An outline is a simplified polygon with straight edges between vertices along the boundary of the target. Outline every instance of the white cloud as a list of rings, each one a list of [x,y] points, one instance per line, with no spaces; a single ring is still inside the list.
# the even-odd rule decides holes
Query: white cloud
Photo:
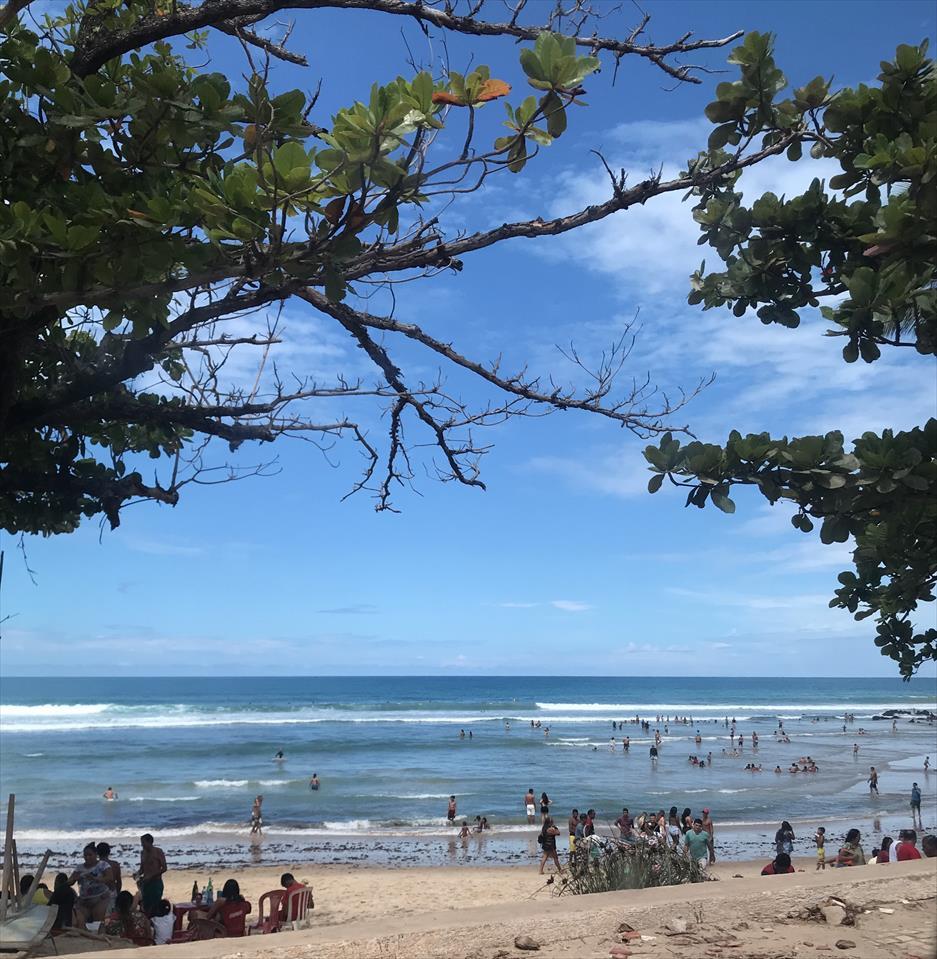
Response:
[[[174,556],[182,557],[187,556],[191,557],[204,555],[206,551],[205,547],[160,541],[131,538],[124,539],[125,545],[133,551],[151,555]]]
[[[593,609],[591,605],[583,602],[570,600],[553,600],[549,603],[552,607],[568,612],[583,612]]]
[[[527,602],[507,601],[497,603],[496,605],[501,608],[522,609],[535,608],[541,604],[534,602]]]

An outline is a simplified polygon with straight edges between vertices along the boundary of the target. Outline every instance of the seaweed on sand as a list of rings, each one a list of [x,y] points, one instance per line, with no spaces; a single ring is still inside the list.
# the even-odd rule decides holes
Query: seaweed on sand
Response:
[[[586,841],[578,843],[574,852],[570,854],[568,873],[554,885],[556,895],[576,895],[620,890],[703,882],[706,877],[696,860],[686,855],[682,850],[647,842],[629,843],[612,838],[604,839],[593,836]]]

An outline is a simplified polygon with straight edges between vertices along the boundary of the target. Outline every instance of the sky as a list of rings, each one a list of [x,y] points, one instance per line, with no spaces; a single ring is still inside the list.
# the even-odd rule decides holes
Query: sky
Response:
[[[604,420],[569,412],[509,421],[483,436],[493,447],[482,464],[486,491],[435,481],[430,450],[417,450],[415,486],[396,495],[399,513],[377,512],[367,492],[343,499],[358,477],[361,459],[351,443],[323,453],[306,442],[280,441],[276,475],[187,490],[176,508],[139,505],[125,510],[118,531],[90,521],[72,535],[20,541],[5,534],[0,669],[4,675],[323,675],[362,674],[892,676],[896,668],[873,647],[874,626],[828,606],[838,572],[849,567],[848,545],[826,546],[790,527],[789,513],[744,490],[733,491],[737,512],[686,510],[677,491],[648,496],[644,441]],[[700,248],[689,205],[674,194],[558,239],[516,240],[465,258],[465,270],[398,288],[396,313],[479,359],[581,382],[559,347],[593,361],[632,324],[639,332],[623,380],[646,376],[671,395],[715,373],[716,381],[671,419],[706,441],[723,442],[731,429],[792,435],[841,429],[849,440],[867,429],[908,428],[934,414],[937,395],[932,361],[888,352],[874,365],[843,363],[840,340],[823,337],[824,323],[808,311],[796,331],[686,305],[689,275],[712,250]],[[593,149],[636,182],[661,166],[666,177],[704,146],[710,126],[701,115],[721,74],[678,88],[650,64],[625,57],[613,86],[609,68],[587,82],[589,107],[573,112],[568,133],[515,178],[501,177],[447,210],[443,222],[452,232],[568,212],[609,198],[609,183]],[[663,43],[689,31],[712,38],[743,29],[777,33],[776,60],[795,86],[823,74],[842,86],[872,81],[897,44],[934,36],[937,25],[929,2],[648,3],[650,37]],[[307,11],[274,17],[296,21],[290,46],[309,55],[309,68],[275,63],[271,80],[276,90],[323,88],[313,121],[326,126],[335,109],[366,97],[371,83],[411,72],[406,59],[448,56],[453,70],[484,62],[526,97],[514,43],[463,38],[427,41],[413,23],[359,13]],[[291,303],[283,314],[279,367],[323,379],[366,371],[362,357],[341,329]],[[740,185],[748,199],[768,190],[791,195],[836,170],[827,163],[777,160],[746,173]],[[434,376],[434,358],[388,340],[387,345],[411,382]],[[240,84],[244,58],[228,38],[211,39],[212,66]],[[638,17],[636,7],[608,14],[601,32],[623,34]],[[379,408],[355,408],[376,440],[387,427]],[[480,130],[493,137],[503,114],[497,103],[480,119]],[[451,382],[477,403],[491,397],[479,385],[456,377]],[[248,466],[273,454],[244,446],[235,461]],[[723,68],[727,49],[694,58],[712,69]],[[247,356],[240,375],[254,375]],[[411,426],[413,443],[427,439]]]

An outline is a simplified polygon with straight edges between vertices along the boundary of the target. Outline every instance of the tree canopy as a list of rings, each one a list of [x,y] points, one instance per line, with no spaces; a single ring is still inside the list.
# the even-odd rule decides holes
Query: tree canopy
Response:
[[[808,122],[811,157],[835,159],[843,170],[827,183],[815,178],[804,194],[788,198],[766,193],[747,207],[736,189],[738,174],[694,190],[701,241],[714,249],[726,268],[708,273],[704,263],[693,276],[688,301],[708,309],[728,307],[746,323],[752,310],[762,323],[798,327],[802,309],[818,307],[830,327],[827,335],[843,338],[843,361],[874,363],[886,348],[913,350],[930,364],[937,349],[937,75],[926,46],[900,45],[893,61],[882,62],[878,85],[832,91],[830,82],[819,76],[784,100],[775,98],[787,82],[773,60],[770,36],[751,34],[731,55],[743,74],[741,81],[720,84],[705,114],[717,125],[695,167],[707,169],[724,162],[724,148],[760,136],[767,145],[805,118]],[[666,478],[689,489],[686,504],[702,508],[709,502],[726,512],[736,511],[729,494],[734,485],[755,486],[771,504],[787,499],[795,508],[792,525],[807,534],[819,523],[823,543],[854,541],[854,570],[844,571],[830,606],[845,608],[859,620],[876,616],[876,643],[907,679],[924,661],[937,659],[937,629],[918,623],[922,603],[933,603],[937,572],[937,419],[907,431],[864,432],[847,451],[842,432],[792,438],[731,433],[725,446],[664,436],[644,453],[654,473],[648,489],[657,493]],[[787,147],[788,159],[801,160],[802,142]]]
[[[393,493],[413,477],[420,446],[435,450],[430,468],[441,478],[480,487],[478,429],[530,411],[579,410],[605,417],[645,438],[668,428],[685,395],[673,401],[638,376],[620,391],[614,377],[627,358],[628,342],[617,343],[590,368],[592,387],[578,391],[464,352],[402,316],[369,313],[364,293],[463,267],[468,255],[515,238],[560,235],[670,192],[701,188],[782,149],[797,133],[763,150],[742,151],[667,182],[654,175],[631,185],[613,175],[608,200],[561,218],[508,222],[487,231],[460,233],[446,226],[445,206],[456,195],[483,189],[492,175],[515,175],[567,130],[600,63],[639,57],[677,83],[699,83],[698,69],[682,59],[695,51],[721,47],[738,36],[654,45],[642,37],[647,17],[626,37],[601,37],[586,3],[556,6],[543,23],[524,23],[522,2],[508,21],[485,20],[480,2],[461,15],[456,5],[370,0],[208,0],[195,4],[124,0],[75,0],[54,17],[31,18],[30,0],[8,0],[0,16],[0,529],[45,534],[73,531],[84,517],[100,515],[116,527],[123,505],[145,499],[174,505],[186,483],[219,481],[260,468],[214,454],[215,448],[298,435],[326,448],[347,436],[363,454],[363,472],[350,486],[373,492],[378,509],[393,508]],[[522,40],[517,76],[496,78],[484,64],[464,73],[431,64],[373,84],[369,98],[323,117],[315,95],[273,88],[271,59],[305,60],[258,23],[279,10],[322,7],[369,11],[418,23],[423,30]],[[290,301],[329,321],[369,358],[373,377],[342,375],[323,383],[267,359],[278,339],[277,310]],[[406,374],[393,355],[397,341],[420,345],[440,368],[470,374],[492,391],[491,402],[473,408],[440,376],[426,383]],[[244,81],[210,70],[209,33],[225,32],[242,44]],[[338,403],[370,402],[382,408],[387,426],[380,437],[349,412],[334,415]],[[491,141],[478,134],[481,109],[500,99],[507,131]],[[231,355],[254,350],[256,377],[246,384],[226,375]],[[438,141],[443,128],[459,136]]]

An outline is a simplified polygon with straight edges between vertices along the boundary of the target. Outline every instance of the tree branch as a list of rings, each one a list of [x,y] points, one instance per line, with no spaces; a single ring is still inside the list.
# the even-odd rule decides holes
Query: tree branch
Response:
[[[169,12],[146,15],[127,27],[110,31],[83,26],[70,67],[77,76],[84,77],[96,71],[109,60],[159,40],[241,18],[259,18],[281,11],[331,8],[366,10],[415,19],[418,23],[453,32],[476,36],[509,36],[521,40],[535,40],[540,33],[553,28],[552,22],[541,26],[530,27],[517,24],[515,15],[510,22],[495,23],[479,20],[474,15],[456,16],[448,0],[441,8],[418,0],[259,0],[204,0],[197,7],[174,3]],[[606,51],[618,56],[636,55],[649,60],[669,75],[682,82],[701,83],[689,72],[699,68],[687,65],[674,66],[666,62],[666,57],[706,49],[723,47],[743,35],[743,31],[737,31],[725,37],[708,40],[689,40],[689,34],[674,43],[662,45],[640,44],[632,38],[625,40],[593,36],[575,36],[576,44],[593,52]],[[592,14],[591,8],[583,7],[584,20]]]

